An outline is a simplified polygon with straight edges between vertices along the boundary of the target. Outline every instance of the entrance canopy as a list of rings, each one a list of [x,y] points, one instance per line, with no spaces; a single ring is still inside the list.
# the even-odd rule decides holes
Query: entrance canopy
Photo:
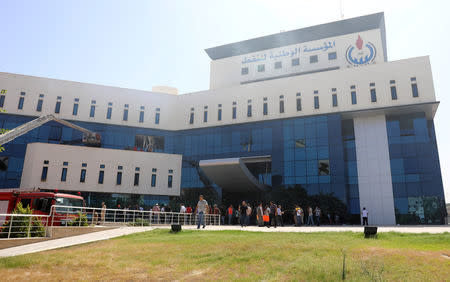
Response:
[[[271,160],[270,156],[260,156],[262,157],[238,158],[214,159],[210,160],[200,160],[199,165],[202,170],[211,180],[225,191],[230,192],[259,192],[266,191],[271,187],[258,181],[258,179],[250,172],[245,163],[260,162],[270,162]]]

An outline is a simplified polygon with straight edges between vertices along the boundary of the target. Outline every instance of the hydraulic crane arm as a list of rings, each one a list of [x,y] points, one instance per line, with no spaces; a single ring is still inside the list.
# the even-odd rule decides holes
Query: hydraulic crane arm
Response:
[[[0,146],[5,144],[24,134],[50,121],[55,121],[69,127],[77,130],[83,132],[83,137],[82,141],[87,145],[92,146],[100,146],[101,142],[101,136],[96,133],[74,124],[64,120],[59,119],[54,116],[52,114],[43,116],[21,125],[0,135]]]

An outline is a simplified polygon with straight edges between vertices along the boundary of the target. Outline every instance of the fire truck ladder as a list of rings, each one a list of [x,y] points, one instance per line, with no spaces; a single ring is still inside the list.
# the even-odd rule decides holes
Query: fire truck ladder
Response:
[[[24,134],[50,121],[55,121],[59,123],[74,129],[82,132],[83,134],[82,142],[89,146],[100,146],[101,142],[101,136],[97,133],[91,131],[67,121],[59,119],[54,116],[50,114],[48,115],[42,116],[24,124],[19,126],[0,135],[0,146],[5,144]]]

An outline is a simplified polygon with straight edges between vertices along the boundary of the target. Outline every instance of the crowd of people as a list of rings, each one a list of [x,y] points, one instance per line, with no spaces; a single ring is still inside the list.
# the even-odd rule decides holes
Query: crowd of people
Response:
[[[253,205],[243,200],[239,205],[219,206],[215,204],[211,207],[201,194],[198,202],[195,206],[187,205],[181,203],[179,209],[173,210],[170,205],[163,205],[155,204],[150,210],[156,212],[178,212],[193,216],[190,217],[193,221],[198,216],[196,222],[199,229],[202,225],[205,229],[205,215],[210,214],[218,215],[213,220],[220,220],[221,225],[239,225],[243,227],[253,225],[270,228],[271,227],[284,226],[284,222],[294,223],[295,226],[320,226],[324,220],[326,224],[333,225],[341,224],[340,219],[338,214],[333,214],[330,212],[323,213],[319,206],[308,206],[304,209],[299,205],[295,205],[293,210],[284,210],[282,206],[278,205],[271,201],[267,204],[260,203]],[[363,225],[368,225],[368,210],[364,207],[361,213],[363,222]],[[104,220],[104,214],[103,209],[107,207],[102,202],[102,220]],[[133,209],[144,211],[142,207],[137,206]],[[126,210],[132,209],[130,205],[124,208],[126,215]],[[123,209],[119,204],[116,208]],[[218,224],[219,222],[214,222],[214,224]]]

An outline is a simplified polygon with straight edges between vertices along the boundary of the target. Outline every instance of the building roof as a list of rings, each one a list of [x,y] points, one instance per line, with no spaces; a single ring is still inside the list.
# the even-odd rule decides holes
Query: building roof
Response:
[[[205,49],[206,52],[212,60],[214,60],[251,53],[274,48],[332,37],[369,30],[380,28],[381,29],[385,61],[387,61],[386,50],[385,28],[384,21],[384,12],[372,14],[333,22],[299,29],[270,35],[233,43]]]

